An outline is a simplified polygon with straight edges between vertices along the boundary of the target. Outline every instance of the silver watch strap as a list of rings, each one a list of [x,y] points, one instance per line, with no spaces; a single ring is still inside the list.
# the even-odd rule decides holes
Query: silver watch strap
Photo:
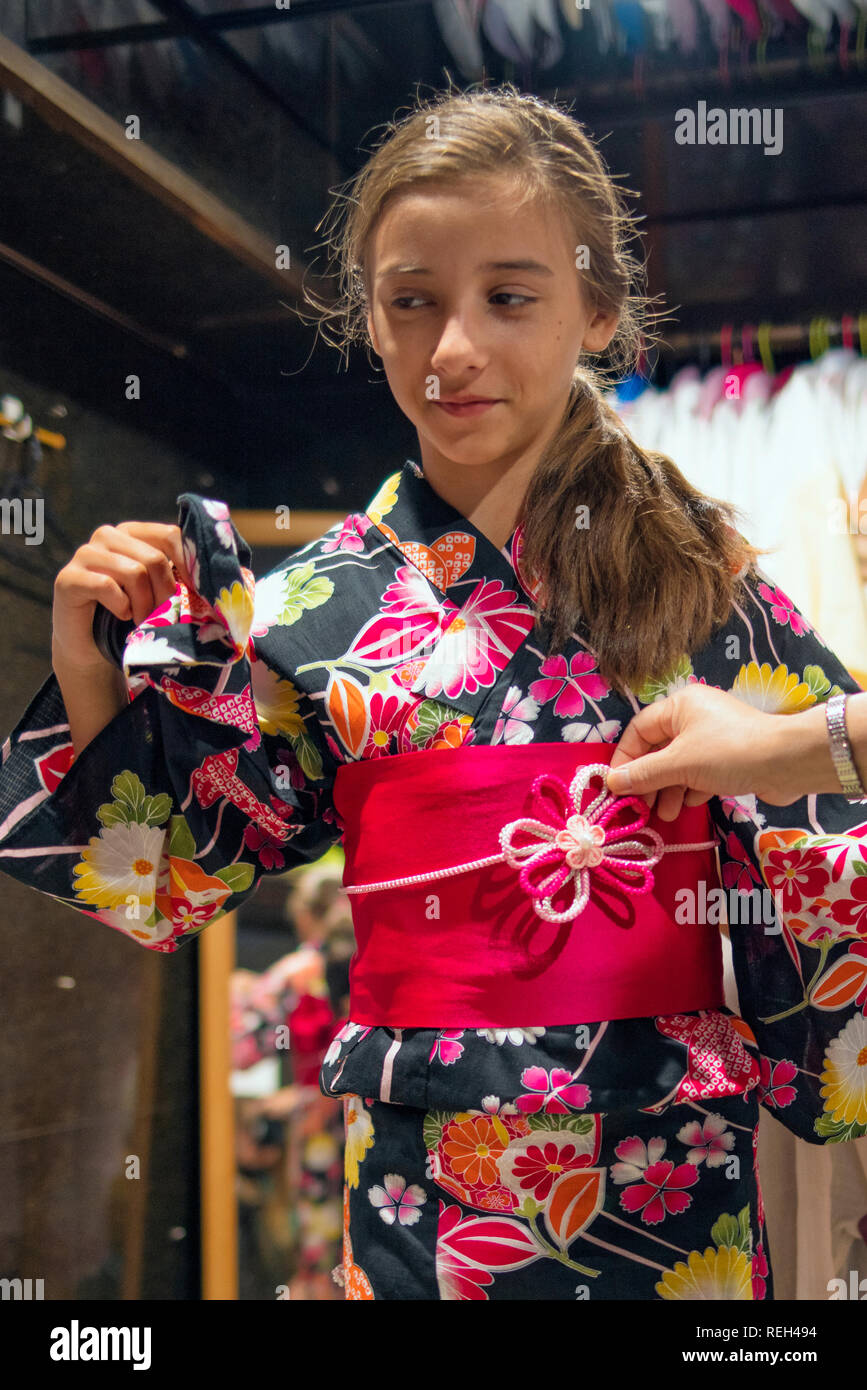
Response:
[[[866,799],[867,795],[860,781],[858,772],[852,757],[852,752],[846,729],[845,716],[845,708],[848,697],[847,693],[840,693],[830,698],[826,703],[827,724],[829,735],[831,756],[844,794],[850,802]]]

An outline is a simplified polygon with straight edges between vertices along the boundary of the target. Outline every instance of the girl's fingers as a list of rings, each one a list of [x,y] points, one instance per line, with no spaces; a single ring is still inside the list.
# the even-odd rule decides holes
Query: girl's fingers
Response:
[[[178,574],[186,584],[186,568],[181,550],[179,528],[147,523],[128,522],[116,527],[97,528],[90,545],[81,548],[79,558],[88,570],[109,575],[126,595],[129,607],[128,616],[138,625],[175,593]]]

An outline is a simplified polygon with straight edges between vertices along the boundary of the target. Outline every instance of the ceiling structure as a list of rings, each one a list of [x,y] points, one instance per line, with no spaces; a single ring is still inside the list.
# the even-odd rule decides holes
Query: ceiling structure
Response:
[[[723,319],[773,318],[860,308],[851,298],[867,285],[867,240],[863,235],[867,175],[862,156],[867,64],[840,65],[829,38],[823,56],[809,52],[804,33],[781,32],[756,58],[725,67],[706,23],[690,56],[674,48],[643,57],[626,38],[602,53],[593,23],[560,24],[560,56],[552,63],[537,33],[536,61],[510,61],[480,32],[481,73],[445,37],[443,0],[293,0],[288,6],[206,0],[0,0],[0,153],[6,178],[0,208],[1,348],[10,363],[110,412],[120,365],[144,375],[150,386],[142,422],[223,469],[242,456],[249,481],[248,506],[264,506],[277,462],[315,452],[321,465],[299,477],[299,506],[335,508],[382,475],[381,455],[412,447],[414,433],[394,405],[375,362],[356,350],[347,369],[304,319],[303,285],[329,296],[320,219],[394,115],[448,82],[506,81],[567,104],[601,141],[606,161],[628,186],[640,189],[652,283],[684,331],[715,328]],[[726,104],[775,106],[786,113],[786,158],[733,148],[722,162],[711,149],[677,147],[671,136],[672,112],[705,96]],[[277,247],[289,248],[288,266],[277,268]],[[127,138],[132,114],[139,138]]]

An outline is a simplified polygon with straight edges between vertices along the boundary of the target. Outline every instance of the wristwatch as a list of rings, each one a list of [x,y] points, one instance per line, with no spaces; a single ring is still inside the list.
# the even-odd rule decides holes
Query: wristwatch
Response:
[[[858,772],[852,757],[852,752],[846,730],[845,709],[848,697],[847,693],[840,693],[830,698],[826,703],[826,712],[831,756],[844,794],[850,802],[859,801],[867,799],[867,793],[861,783]]]

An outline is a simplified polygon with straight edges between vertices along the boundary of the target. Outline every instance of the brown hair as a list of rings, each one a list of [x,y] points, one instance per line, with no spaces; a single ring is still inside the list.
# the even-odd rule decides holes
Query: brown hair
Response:
[[[562,425],[542,455],[526,491],[521,516],[524,544],[521,567],[536,588],[537,629],[549,622],[548,654],[561,650],[579,621],[598,660],[600,674],[616,689],[669,678],[682,655],[701,649],[744,593],[760,553],[736,529],[739,508],[696,490],[666,455],[639,447],[604,394],[608,372],[619,377],[634,370],[651,343],[651,302],[644,293],[647,271],[628,246],[639,234],[624,197],[633,191],[618,188],[583,126],[565,111],[507,83],[497,87],[440,92],[388,124],[381,142],[348,187],[343,215],[336,201],[316,228],[331,224],[326,243],[339,269],[340,293],[331,305],[304,294],[315,309],[324,340],[344,352],[355,339],[368,344],[367,256],[375,228],[388,200],[420,184],[497,174],[514,179],[516,204],[539,198],[559,207],[574,230],[576,244],[588,247],[589,268],[576,270],[588,308],[619,315],[617,330],[606,350],[607,369],[579,354]],[[580,530],[576,519],[583,503],[591,524]]]

